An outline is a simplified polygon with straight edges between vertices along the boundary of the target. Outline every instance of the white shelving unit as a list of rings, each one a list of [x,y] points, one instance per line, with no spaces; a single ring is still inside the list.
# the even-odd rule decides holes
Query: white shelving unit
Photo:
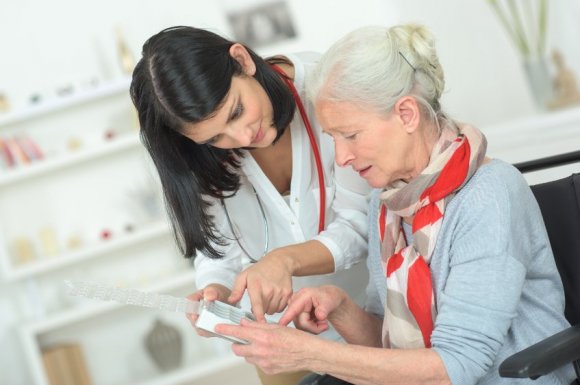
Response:
[[[95,246],[57,256],[19,267],[15,268],[5,274],[8,281],[13,281],[33,277],[41,274],[45,274],[55,270],[61,268],[74,264],[79,264],[85,261],[122,249],[131,247],[144,241],[161,237],[169,234],[169,229],[166,223],[159,223],[137,231],[121,238],[117,238]]]
[[[38,340],[39,336],[59,329],[63,329],[70,325],[111,312],[124,310],[127,306],[113,302],[96,302],[41,320],[29,323],[20,329],[22,340],[30,359],[35,376],[35,383],[49,385],[46,378],[46,374],[42,364]],[[170,385],[179,384],[194,380],[228,368],[232,365],[242,363],[241,359],[228,355],[209,357],[199,364],[187,366],[145,382],[139,382],[139,385]],[[143,289],[147,291],[166,293],[180,287],[193,285],[193,278],[191,273],[187,272],[169,278],[150,287]]]
[[[39,337],[57,330],[66,328],[71,325],[94,318],[107,313],[126,310],[129,306],[112,302],[97,302],[87,304],[55,316],[29,323],[20,328],[21,337],[34,377],[35,384],[44,385],[49,385],[42,361],[42,354],[38,341]],[[216,354],[211,356],[196,364],[190,365],[144,382],[138,382],[138,385],[172,385],[185,383],[226,369],[231,366],[243,362],[240,358],[230,355]],[[193,285],[193,276],[190,271],[169,278],[154,285],[143,289],[146,291],[166,293],[178,288]],[[88,299],[85,301],[97,301]]]
[[[128,135],[96,147],[79,151],[53,159],[42,160],[31,164],[6,171],[0,175],[0,189],[1,187],[20,182],[33,177],[45,174],[63,169],[67,167],[77,166],[82,163],[90,161],[94,161],[112,154],[139,146],[139,138],[135,135]]]
[[[10,299],[16,309],[34,308],[29,291],[31,286],[41,288],[45,285],[52,288],[62,283],[62,277],[80,270],[89,281],[94,272],[110,271],[112,275],[121,274],[129,265],[137,272],[145,263],[157,273],[147,277],[149,284],[141,289],[165,293],[171,292],[190,293],[194,290],[193,271],[176,252],[168,223],[164,218],[148,223],[138,222],[134,229],[104,240],[82,244],[74,249],[63,248],[58,255],[47,256],[23,263],[15,263],[9,241],[12,224],[25,228],[50,220],[43,217],[51,213],[50,205],[74,212],[80,203],[73,194],[83,191],[82,199],[104,201],[122,193],[124,188],[131,185],[134,174],[150,175],[149,165],[143,162],[143,153],[137,133],[128,127],[125,134],[115,135],[112,139],[88,145],[24,165],[0,170],[0,208],[26,207],[34,189],[39,189],[35,204],[48,208],[33,216],[11,219],[2,211],[3,225],[0,229],[0,265],[3,273],[0,280],[0,291],[18,293]],[[118,104],[127,104],[130,79],[123,79],[32,106],[0,116],[0,137],[24,131],[33,139],[47,124],[53,133],[62,131],[63,139],[70,135],[71,120],[79,119],[78,129],[85,129],[84,121],[88,119],[95,127],[94,116],[103,118],[102,129],[108,128],[107,106],[114,104],[118,115]],[[79,305],[64,305],[36,318],[21,309],[20,321],[14,327],[19,337],[19,348],[24,354],[33,385],[50,385],[44,365],[42,352],[46,341],[58,341],[61,336],[85,327],[88,333],[95,329],[108,328],[114,332],[116,325],[107,320],[110,315],[129,311],[130,307],[111,302],[87,300]],[[183,384],[229,368],[242,362],[239,358],[217,351],[204,357],[199,363],[189,362],[178,370],[153,376],[146,381],[130,381],[131,385],[174,385]],[[121,177],[106,178],[109,172],[113,175],[119,172],[119,167],[130,167]],[[82,351],[88,363],[95,360],[90,348]],[[128,110],[123,122],[134,121],[134,111]],[[117,385],[124,380],[109,382],[94,382],[95,385]],[[55,193],[49,194],[43,189],[43,185],[51,185]],[[57,127],[60,117],[67,122],[62,128]],[[76,177],[83,177],[79,187],[73,183]],[[64,179],[62,188],[53,188]],[[95,110],[88,116],[82,116],[91,110]],[[95,219],[88,215],[87,222]],[[187,325],[193,336],[194,331]]]
[[[49,101],[43,102],[12,112],[0,116],[0,128],[3,127],[25,123],[30,120],[38,118],[51,113],[59,113],[82,104],[94,102],[98,100],[117,95],[128,91],[131,80],[130,78],[124,78],[116,81],[98,86],[92,89],[86,90],[69,95],[60,97]]]
[[[65,328],[70,325],[102,314],[108,312],[123,308],[125,305],[115,302],[109,302],[90,299],[82,299],[83,305],[76,307],[53,316],[31,322],[22,327],[22,330],[31,335],[39,335],[44,333],[48,333],[53,330]],[[141,290],[152,292],[165,293],[181,287],[194,284],[191,272],[176,274]]]
[[[138,385],[165,385],[188,384],[194,381],[205,377],[214,373],[219,373],[229,369],[235,365],[245,364],[245,361],[239,357],[231,355],[224,355],[226,356],[209,359],[203,363],[204,364],[178,370],[159,378],[137,384]]]

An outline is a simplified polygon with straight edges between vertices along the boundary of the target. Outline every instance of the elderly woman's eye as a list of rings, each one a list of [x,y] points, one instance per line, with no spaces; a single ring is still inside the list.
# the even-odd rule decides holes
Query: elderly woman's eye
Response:
[[[345,138],[348,140],[352,140],[356,139],[357,135],[357,133],[352,133],[345,135]]]

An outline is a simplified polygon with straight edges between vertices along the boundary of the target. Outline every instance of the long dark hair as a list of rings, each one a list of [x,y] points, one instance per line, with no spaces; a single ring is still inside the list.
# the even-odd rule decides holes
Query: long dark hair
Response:
[[[185,257],[195,257],[198,250],[213,258],[223,257],[210,243],[223,244],[224,240],[217,232],[212,217],[209,213],[210,203],[204,197],[223,199],[236,193],[240,184],[238,170],[241,153],[239,149],[228,150],[216,148],[206,144],[198,144],[181,134],[184,124],[200,122],[212,117],[222,105],[230,89],[232,77],[243,75],[242,67],[229,53],[229,49],[234,43],[210,31],[186,26],[178,26],[165,29],[149,38],[143,46],[142,57],[134,69],[130,92],[133,103],[137,109],[140,125],[140,136],[154,163],[161,181],[165,202],[177,244]],[[276,141],[293,119],[295,106],[292,94],[279,76],[270,66],[268,62],[246,47],[256,66],[255,78],[265,90],[273,106],[274,116],[274,125],[278,131]]]

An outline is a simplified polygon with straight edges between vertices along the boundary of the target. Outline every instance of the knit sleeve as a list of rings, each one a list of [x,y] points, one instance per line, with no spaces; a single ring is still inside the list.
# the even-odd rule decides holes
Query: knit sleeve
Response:
[[[380,189],[375,189],[370,193],[370,197],[368,217],[368,232],[369,246],[368,251],[367,266],[369,274],[369,280],[366,291],[365,311],[366,311],[381,317],[384,315],[384,309],[386,298],[386,280],[380,258],[380,244],[379,233],[377,223],[377,219],[379,214],[380,200]]]
[[[532,254],[530,236],[521,231],[522,223],[529,219],[525,204],[531,199],[531,192],[519,197],[520,202],[514,203],[514,193],[510,181],[492,173],[484,173],[468,188],[458,194],[448,211],[454,211],[446,225],[446,234],[440,234],[438,247],[447,247],[442,253],[448,253],[450,265],[444,288],[438,295],[437,302],[438,314],[431,340],[434,349],[442,359],[452,383],[456,385],[474,385],[489,372],[496,361],[496,357],[505,340],[512,321],[517,316],[517,309],[526,276],[526,268],[523,262]],[[512,182],[519,186],[526,183],[516,179]]]

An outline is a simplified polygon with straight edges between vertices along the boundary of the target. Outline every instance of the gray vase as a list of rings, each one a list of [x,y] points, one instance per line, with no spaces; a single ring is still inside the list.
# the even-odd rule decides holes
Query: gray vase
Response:
[[[162,371],[167,371],[175,369],[181,365],[182,359],[182,337],[178,329],[163,322],[157,318],[152,328],[145,337],[145,346],[150,356],[157,366]]]
[[[547,60],[542,57],[531,57],[524,60],[523,65],[533,98],[537,107],[542,110],[546,108],[547,102],[553,98],[553,91],[552,82],[548,68]]]

